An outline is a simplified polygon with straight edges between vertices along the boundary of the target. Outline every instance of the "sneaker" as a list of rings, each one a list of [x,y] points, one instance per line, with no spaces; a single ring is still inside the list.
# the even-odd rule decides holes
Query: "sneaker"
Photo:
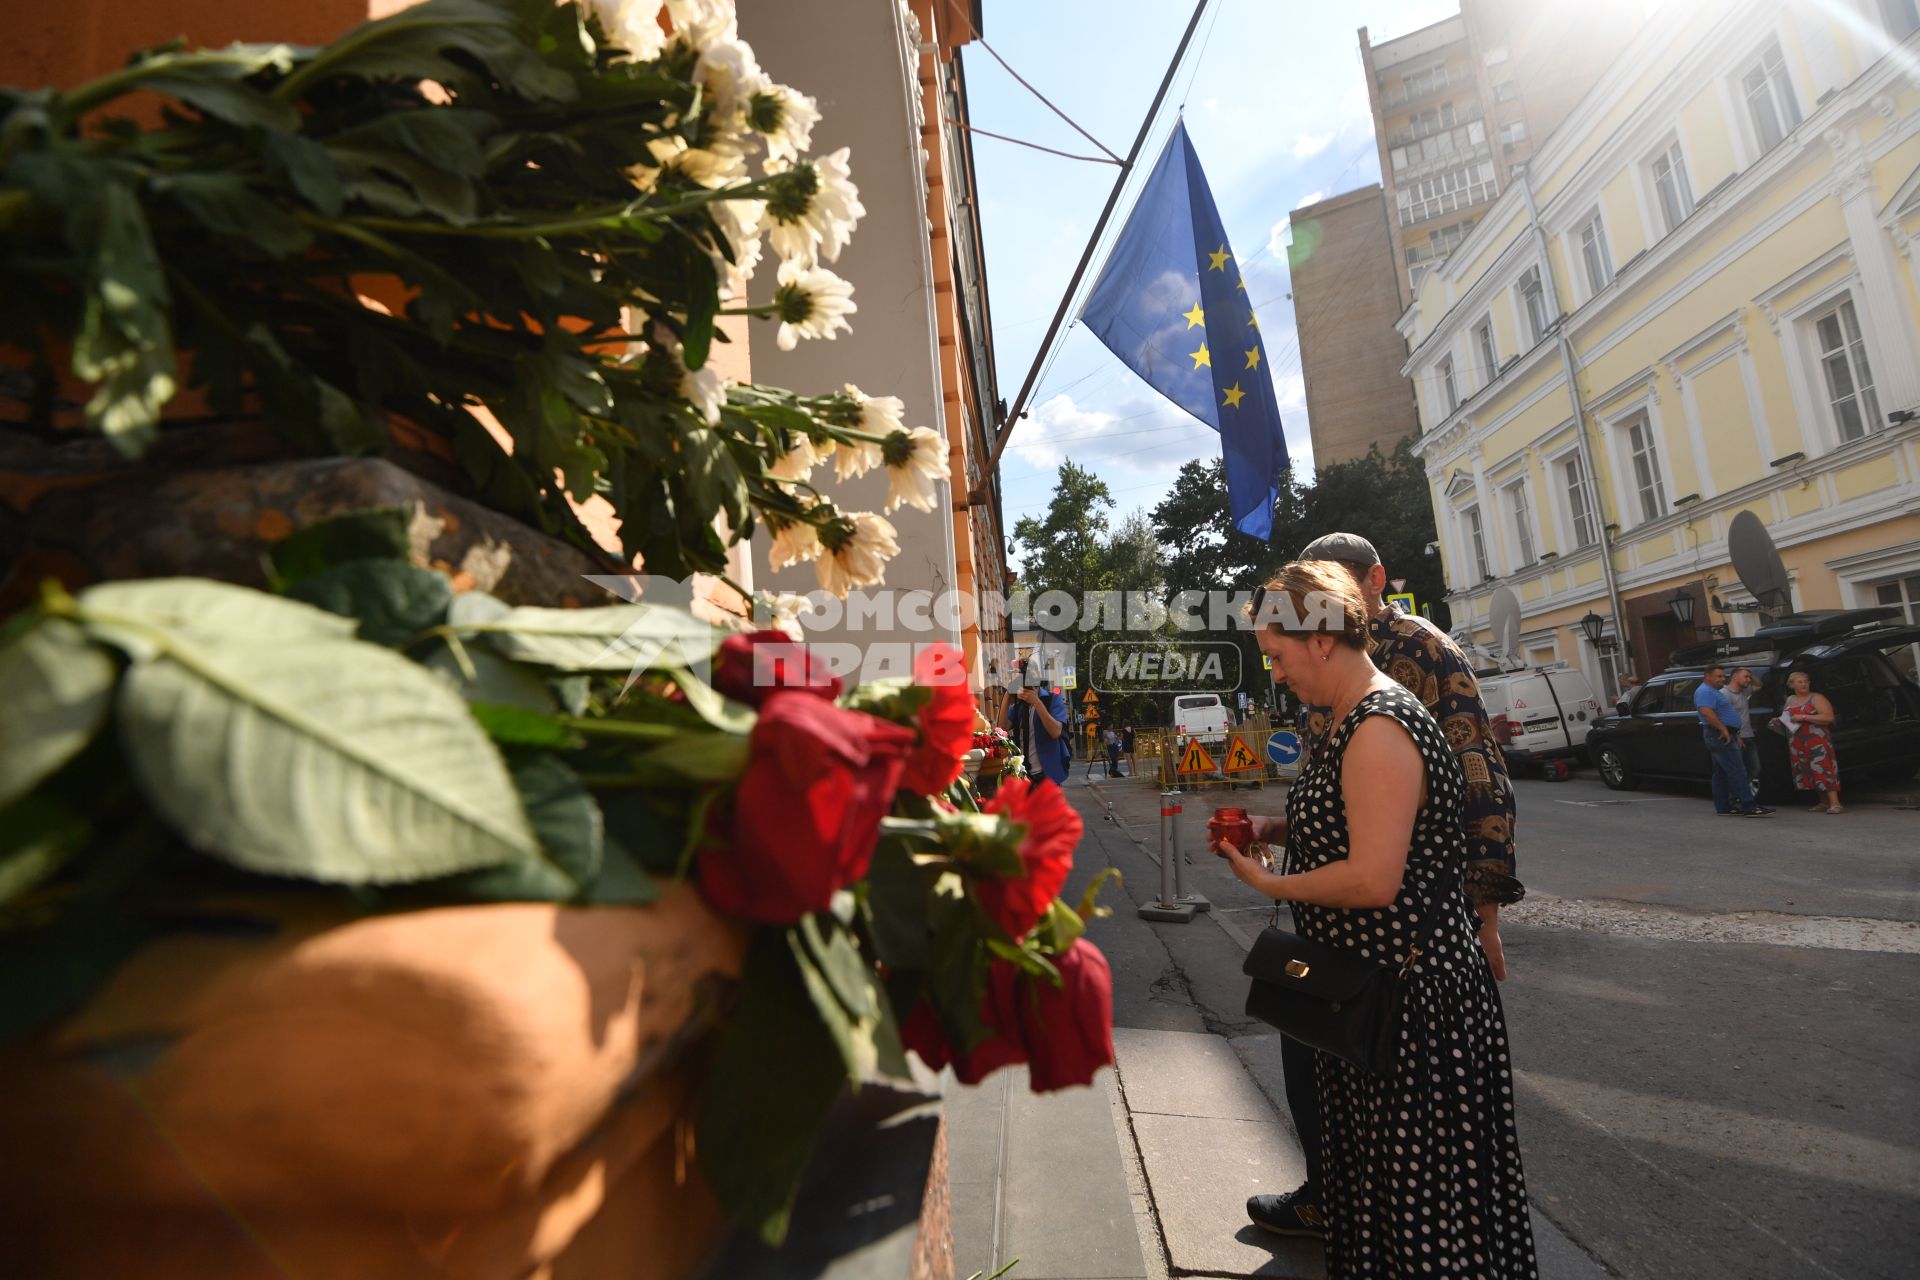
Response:
[[[1327,1232],[1326,1218],[1317,1203],[1302,1197],[1307,1188],[1302,1188],[1291,1193],[1255,1195],[1247,1200],[1247,1212],[1251,1222],[1267,1231],[1281,1236],[1325,1239]]]
[[[1761,806],[1756,807],[1742,811],[1740,816],[1755,817],[1770,817],[1776,812],[1773,808]]]
[[[1726,810],[1722,811],[1716,811],[1716,816],[1745,816],[1744,811],[1738,810]]]

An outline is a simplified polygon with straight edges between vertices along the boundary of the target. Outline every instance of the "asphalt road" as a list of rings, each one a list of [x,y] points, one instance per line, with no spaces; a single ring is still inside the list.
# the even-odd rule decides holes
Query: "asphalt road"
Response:
[[[1682,789],[1611,793],[1586,774],[1564,783],[1520,780],[1520,872],[1531,899],[1505,917],[1510,979],[1502,988],[1512,1039],[1529,1187],[1535,1206],[1610,1274],[1638,1279],[1911,1276],[1920,1247],[1920,847],[1920,811],[1862,803],[1832,818],[1786,807],[1772,819],[1717,818],[1705,794]],[[1115,989],[1125,1025],[1191,1026],[1196,1006],[1206,1029],[1231,1038],[1267,1031],[1244,1020],[1238,944],[1256,934],[1267,909],[1204,851],[1201,823],[1216,803],[1236,803],[1257,811],[1282,797],[1278,791],[1188,794],[1189,887],[1212,899],[1217,927],[1155,926],[1175,966],[1150,985]],[[1153,831],[1154,788],[1143,784],[1103,788],[1139,834]],[[1128,895],[1151,896],[1136,880]]]

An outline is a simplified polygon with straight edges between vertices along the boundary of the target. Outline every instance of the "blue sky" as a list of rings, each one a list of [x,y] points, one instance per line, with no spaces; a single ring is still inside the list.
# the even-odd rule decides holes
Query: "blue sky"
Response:
[[[1364,22],[1376,43],[1457,13],[1457,0],[1383,0],[1357,5],[1291,0],[1214,0],[1134,171],[1136,184],[1151,167],[1181,105],[1268,341],[1267,358],[1296,466],[1312,465],[1283,237],[1289,212],[1300,204],[1377,181],[1380,175],[1355,31]],[[1075,326],[1041,383],[1003,461],[1008,525],[1044,510],[1060,460],[1070,458],[1105,479],[1117,502],[1115,517],[1157,505],[1183,461],[1219,454],[1218,437],[1136,378],[1082,327]],[[1117,172],[1113,165],[1080,163],[975,136],[1000,391],[1012,403]],[[1002,57],[1112,151],[1124,157],[1192,9],[1184,0],[985,0],[984,35]],[[1082,155],[1093,148],[1010,77],[983,48],[963,50],[974,125]],[[1131,185],[1107,235],[1116,235],[1131,200]]]

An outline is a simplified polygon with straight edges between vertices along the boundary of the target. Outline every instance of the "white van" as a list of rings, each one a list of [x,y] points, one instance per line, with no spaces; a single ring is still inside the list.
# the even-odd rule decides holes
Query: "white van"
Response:
[[[1588,730],[1603,712],[1584,674],[1562,663],[1513,671],[1488,673],[1478,676],[1481,693],[1497,740],[1511,765],[1583,755]]]
[[[1173,717],[1173,729],[1175,734],[1182,737],[1196,737],[1209,744],[1216,743],[1224,744],[1230,725],[1229,714],[1219,695],[1208,694],[1178,695],[1174,700]]]

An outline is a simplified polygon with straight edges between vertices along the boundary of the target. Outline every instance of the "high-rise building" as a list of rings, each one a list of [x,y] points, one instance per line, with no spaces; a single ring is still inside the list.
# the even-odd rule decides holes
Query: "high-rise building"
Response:
[[[1292,238],[1288,251],[1301,367],[1306,392],[1315,465],[1320,467],[1363,457],[1374,444],[1389,454],[1401,438],[1418,428],[1418,415],[1411,382],[1399,373],[1408,352],[1394,325],[1402,309],[1396,275],[1390,212],[1382,186],[1375,184],[1296,209],[1291,217]]]

